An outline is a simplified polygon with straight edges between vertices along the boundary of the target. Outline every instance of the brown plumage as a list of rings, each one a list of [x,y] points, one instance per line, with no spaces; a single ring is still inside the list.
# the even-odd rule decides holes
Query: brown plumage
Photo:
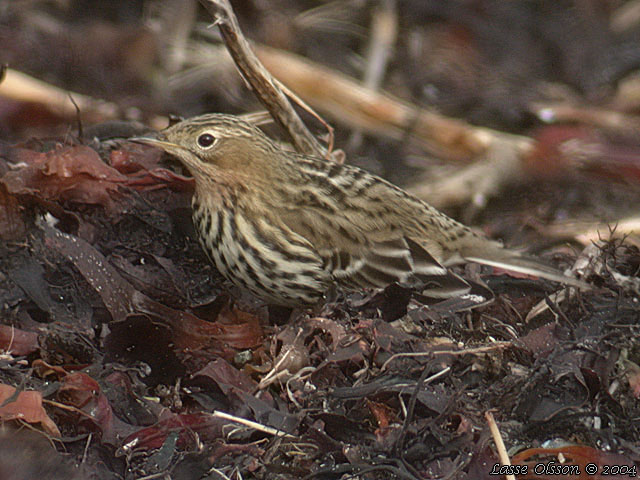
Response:
[[[225,278],[272,304],[290,306],[312,305],[322,300],[325,293],[334,285],[348,289],[384,287],[394,282],[420,285],[428,296],[445,298],[469,292],[469,284],[445,267],[470,261],[504,268],[582,287],[587,285],[539,262],[502,247],[498,242],[483,237],[398,187],[359,168],[285,151],[254,126],[234,116],[217,114],[208,114],[183,121],[159,133],[157,138],[140,138],[135,140],[161,148],[179,159],[194,176],[196,187],[192,202],[194,220],[202,246]]]

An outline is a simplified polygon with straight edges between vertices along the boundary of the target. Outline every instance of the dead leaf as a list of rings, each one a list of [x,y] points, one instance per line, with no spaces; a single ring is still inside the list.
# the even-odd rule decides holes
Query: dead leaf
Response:
[[[57,437],[61,436],[59,429],[43,408],[42,403],[42,394],[37,391],[23,391],[16,394],[16,388],[12,386],[4,384],[0,384],[0,417],[1,421],[22,420],[31,424],[40,423],[45,431],[52,436]]]

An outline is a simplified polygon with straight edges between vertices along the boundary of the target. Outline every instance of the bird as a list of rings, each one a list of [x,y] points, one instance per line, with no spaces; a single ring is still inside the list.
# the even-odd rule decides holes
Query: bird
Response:
[[[294,308],[315,306],[322,303],[328,292],[337,289],[348,291],[383,288],[395,283],[419,287],[422,294],[435,299],[447,299],[471,292],[471,282],[451,271],[451,266],[472,262],[536,276],[581,288],[590,288],[586,282],[567,276],[537,259],[506,248],[498,241],[482,235],[392,183],[361,168],[287,150],[253,125],[234,115],[210,113],[183,120],[151,136],[139,137],[130,140],[160,148],[180,161],[195,179],[195,189],[192,199],[192,218],[202,247],[224,278],[271,305]]]

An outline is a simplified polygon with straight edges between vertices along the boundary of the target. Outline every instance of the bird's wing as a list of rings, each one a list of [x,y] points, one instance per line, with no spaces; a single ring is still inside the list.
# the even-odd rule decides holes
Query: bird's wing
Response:
[[[432,292],[441,298],[468,292],[470,284],[450,273],[439,261],[443,250],[434,231],[444,227],[435,221],[423,229],[420,221],[415,221],[419,237],[415,237],[405,226],[414,222],[408,219],[428,215],[425,204],[385,181],[357,168],[296,155],[297,163],[288,170],[288,175],[296,175],[294,188],[287,188],[286,184],[272,186],[272,191],[265,190],[264,203],[273,207],[267,214],[284,223],[286,227],[307,240],[322,259],[326,271],[341,285],[347,287],[384,287],[394,282],[407,283],[425,286],[430,297]],[[279,198],[286,198],[287,202],[278,202]]]
[[[421,287],[426,296],[434,298],[445,298],[469,292],[469,285],[465,280],[449,271],[444,267],[421,245],[406,236],[398,229],[387,223],[378,225],[373,221],[356,223],[349,221],[349,211],[328,215],[325,211],[304,205],[298,205],[298,210],[282,213],[279,217],[291,230],[304,237],[312,245],[323,260],[325,268],[340,286],[348,288],[383,288],[394,282]]]

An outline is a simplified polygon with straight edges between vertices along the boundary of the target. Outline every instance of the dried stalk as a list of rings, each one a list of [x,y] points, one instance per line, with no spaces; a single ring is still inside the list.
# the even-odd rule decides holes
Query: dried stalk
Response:
[[[61,89],[13,69],[8,68],[4,70],[4,75],[0,80],[0,98],[4,98],[19,102],[23,102],[41,104],[51,112],[66,118],[75,118],[79,109],[83,116],[84,121],[97,122],[121,118],[123,113],[117,104],[103,100],[93,98],[82,94]],[[154,116],[147,121],[154,128],[158,129],[166,127],[166,117]]]
[[[291,105],[278,83],[259,61],[240,29],[237,19],[228,0],[199,0],[212,16],[222,35],[224,41],[241,74],[253,90],[256,95],[278,123],[289,135],[296,150],[303,153],[326,157],[327,151],[316,139],[306,127]]]
[[[531,148],[532,141],[525,137],[507,134],[486,128],[472,126],[460,120],[448,118],[430,110],[419,108],[387,93],[373,91],[364,87],[359,82],[296,55],[262,46],[255,48],[260,59],[270,71],[277,72],[283,82],[303,99],[322,112],[328,113],[355,128],[362,128],[372,133],[400,139],[410,136],[420,141],[432,152],[442,157],[452,159],[471,159],[486,153],[496,141],[511,143],[518,152],[524,153]]]
[[[375,91],[380,89],[397,37],[398,31],[398,19],[396,9],[395,0],[385,0],[382,4],[374,9],[370,32],[370,42],[367,49],[366,60],[366,67],[363,78],[363,83],[365,87]],[[354,148],[361,144],[363,136],[361,129],[355,129],[349,141],[350,148]]]
[[[69,117],[75,116],[77,112],[76,105],[84,113],[94,114],[99,117],[106,118],[115,118],[119,112],[117,105],[109,102],[97,100],[78,93],[73,93],[59,88],[15,70],[7,68],[0,84],[0,96],[14,101],[43,104],[52,112],[58,115]]]

